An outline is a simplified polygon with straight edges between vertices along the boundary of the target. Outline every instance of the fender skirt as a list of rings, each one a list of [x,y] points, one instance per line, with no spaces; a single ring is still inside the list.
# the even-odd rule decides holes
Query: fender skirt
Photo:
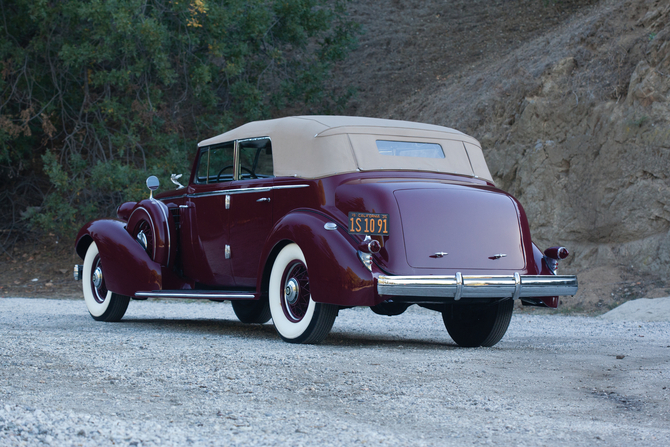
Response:
[[[162,281],[161,266],[152,260],[138,242],[134,240],[125,227],[125,222],[113,219],[100,219],[88,223],[80,230],[76,240],[76,250],[79,255],[83,259],[90,243],[95,241],[101,257],[106,286],[111,291],[122,295],[133,296],[139,291],[162,290]]]
[[[319,214],[303,211],[296,211],[287,215],[277,222],[268,240],[267,247],[261,257],[264,268],[264,278],[268,278],[276,255],[287,243],[294,242],[301,248],[305,257],[310,280],[311,298],[316,302],[348,306],[375,306],[376,290],[373,275],[364,265],[359,258],[353,241],[344,228],[340,226],[335,230],[325,230],[324,224],[335,221]]]

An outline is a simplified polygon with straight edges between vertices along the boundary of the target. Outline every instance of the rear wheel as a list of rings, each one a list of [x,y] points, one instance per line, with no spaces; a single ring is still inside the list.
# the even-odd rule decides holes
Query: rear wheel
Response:
[[[282,249],[275,260],[272,268],[269,285],[269,304],[274,326],[283,340],[292,343],[319,343],[327,336],[331,329],[338,312],[339,306],[314,302],[311,297],[310,288],[310,281],[306,263],[302,250],[293,242]]]
[[[89,246],[84,259],[82,282],[84,298],[89,312],[93,319],[98,321],[115,322],[121,320],[127,309],[130,299],[128,296],[120,295],[112,292],[107,289],[104,277],[102,261],[95,241]]]
[[[252,323],[263,324],[270,320],[271,314],[268,302],[265,298],[258,300],[232,300],[232,306],[235,314],[242,323]]]
[[[493,346],[502,339],[509,325],[513,311],[514,303],[510,298],[489,304],[478,304],[458,303],[448,304],[442,314],[445,326],[450,336],[460,347],[476,347],[480,346],[489,347]]]

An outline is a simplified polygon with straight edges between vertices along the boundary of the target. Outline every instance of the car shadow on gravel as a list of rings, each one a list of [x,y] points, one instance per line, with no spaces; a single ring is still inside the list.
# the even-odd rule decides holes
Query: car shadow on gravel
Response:
[[[151,319],[125,319],[120,323],[136,326],[143,326],[147,329],[158,330],[156,329],[178,332],[198,333],[210,335],[251,338],[256,340],[263,339],[279,341],[280,339],[272,324],[247,324],[232,320],[220,319],[167,319],[159,318]],[[395,348],[404,349],[408,348],[417,349],[461,349],[455,343],[425,339],[406,338],[396,335],[383,335],[351,334],[340,332],[333,332],[319,345],[335,347],[352,347]]]
[[[153,319],[131,318],[128,319],[124,318],[121,323],[142,326],[146,328],[195,333],[199,332],[204,334],[226,336],[240,336],[258,338],[264,338],[277,337],[274,327],[270,324],[245,324],[238,321],[222,319],[175,319],[157,318]]]
[[[406,338],[396,335],[374,335],[350,334],[340,332],[329,335],[321,344],[322,345],[356,347],[373,347],[396,348],[403,349],[407,348],[418,349],[461,349],[453,342],[439,341],[426,339]]]

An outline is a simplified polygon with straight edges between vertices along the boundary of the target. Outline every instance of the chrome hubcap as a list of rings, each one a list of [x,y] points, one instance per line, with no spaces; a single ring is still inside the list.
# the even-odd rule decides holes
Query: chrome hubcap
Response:
[[[300,289],[298,281],[294,278],[292,278],[287,281],[285,289],[285,297],[287,302],[291,305],[295,304],[299,296],[299,291]]]
[[[102,285],[103,281],[103,275],[101,267],[97,267],[93,273],[92,278],[93,283],[96,288],[98,288]]]

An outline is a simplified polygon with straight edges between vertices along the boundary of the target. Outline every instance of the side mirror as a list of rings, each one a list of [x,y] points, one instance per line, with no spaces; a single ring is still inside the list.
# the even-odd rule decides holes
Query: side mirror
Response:
[[[150,199],[154,198],[153,197],[153,191],[157,190],[160,184],[158,179],[157,177],[152,175],[152,176],[148,177],[146,181],[147,186],[150,191]]]

